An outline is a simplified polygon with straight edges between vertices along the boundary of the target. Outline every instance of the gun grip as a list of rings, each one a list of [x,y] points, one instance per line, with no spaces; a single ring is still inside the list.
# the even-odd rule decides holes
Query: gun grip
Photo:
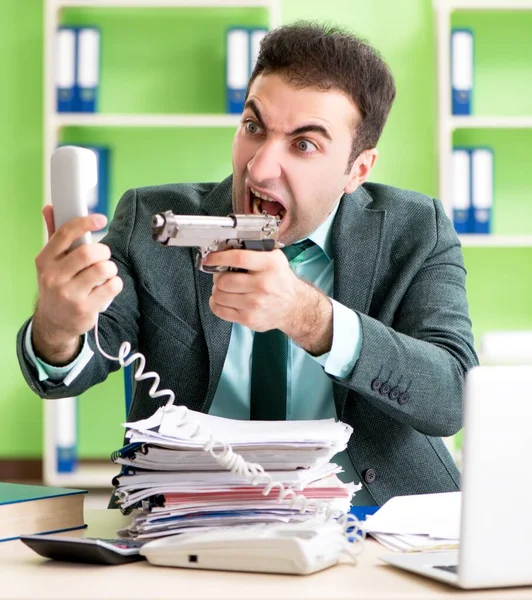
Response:
[[[276,247],[276,240],[272,239],[267,239],[263,240],[244,240],[242,243],[242,248],[246,250],[261,251],[273,251]]]

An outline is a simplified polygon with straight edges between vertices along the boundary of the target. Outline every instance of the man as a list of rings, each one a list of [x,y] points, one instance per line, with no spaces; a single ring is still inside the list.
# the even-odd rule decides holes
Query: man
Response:
[[[281,419],[339,418],[355,428],[346,453],[339,457],[348,479],[364,485],[353,501],[358,504],[381,504],[394,495],[458,490],[459,474],[440,437],[452,435],[461,427],[463,377],[476,362],[465,291],[465,275],[459,241],[439,201],[416,193],[366,182],[377,157],[376,146],[396,93],[389,69],[372,48],[351,35],[336,29],[302,23],[277,29],[265,38],[248,88],[245,109],[233,143],[233,175],[220,184],[168,185],[127,191],[121,200],[104,243],[86,246],[66,254],[71,242],[85,232],[103,227],[102,216],[75,219],[54,233],[51,206],[43,210],[51,239],[36,259],[40,295],[32,321],[25,324],[18,335],[18,351],[23,372],[33,391],[46,398],[78,395],[119,367],[94,350],[93,328],[99,311],[100,340],[105,351],[115,356],[122,341],[128,340],[147,357],[147,368],[160,374],[162,387],[174,390],[177,405],[238,419],[267,418],[274,408],[267,403],[280,378],[256,375],[284,352],[255,349],[267,331],[283,332],[290,339]],[[245,272],[203,273],[194,267],[192,249],[162,247],[151,240],[151,215],[167,210],[183,214],[224,216],[230,213],[268,213],[280,216],[280,239],[287,247],[305,250],[290,262],[282,251],[263,252],[232,250],[210,254],[204,264],[237,267]],[[150,381],[138,383],[129,418],[133,420],[150,416],[163,401],[149,398]]]

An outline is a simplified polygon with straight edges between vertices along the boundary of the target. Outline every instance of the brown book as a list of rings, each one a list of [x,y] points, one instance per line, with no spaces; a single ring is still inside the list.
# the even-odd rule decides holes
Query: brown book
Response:
[[[83,506],[86,491],[82,490],[0,482],[0,541],[4,541],[17,538],[23,535],[49,533],[85,528]]]

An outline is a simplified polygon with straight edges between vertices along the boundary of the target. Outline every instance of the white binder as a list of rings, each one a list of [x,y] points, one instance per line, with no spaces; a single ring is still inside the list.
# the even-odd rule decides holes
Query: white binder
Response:
[[[74,105],[75,69],[76,39],[76,32],[74,28],[64,27],[60,27],[56,33],[54,62],[55,64],[55,80],[57,96],[56,109],[59,112],[71,112],[75,110]]]
[[[491,232],[491,220],[493,200],[493,151],[488,148],[477,148],[472,151],[472,229],[473,233],[487,234]]]
[[[256,63],[260,48],[260,44],[262,40],[267,34],[267,30],[260,28],[256,28],[251,30],[250,35],[250,61],[249,76],[252,73]]]
[[[452,155],[452,212],[455,229],[459,234],[464,234],[469,232],[469,226],[471,199],[471,155],[470,150],[463,148],[454,148]]]
[[[454,29],[451,35],[451,73],[452,95],[452,115],[469,115],[472,111],[472,98],[473,82],[474,60],[473,34],[470,30],[458,29]]]
[[[100,33],[98,29],[92,27],[90,28],[79,28],[78,33],[77,74],[78,106],[78,110],[82,112],[96,112],[100,72]]]
[[[227,82],[227,112],[235,114],[240,114],[243,110],[245,94],[249,78],[249,62],[250,58],[249,39],[249,33],[246,29],[240,28],[228,29],[227,36],[226,72]]]

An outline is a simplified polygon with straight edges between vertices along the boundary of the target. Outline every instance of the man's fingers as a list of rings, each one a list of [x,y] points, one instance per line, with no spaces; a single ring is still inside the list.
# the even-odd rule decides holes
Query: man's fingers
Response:
[[[88,216],[75,218],[66,223],[58,229],[54,233],[47,245],[47,250],[46,254],[56,257],[68,251],[73,242],[84,234],[88,232],[96,231],[101,229],[107,224],[107,219],[104,215],[98,214],[94,214]]]
[[[271,266],[274,261],[276,263],[285,257],[279,249],[263,252],[251,250],[238,250],[228,250],[210,253],[203,261],[203,265],[210,266],[223,266],[232,267],[249,271],[258,271],[265,270]]]
[[[221,273],[215,273],[213,277],[213,286],[222,291],[237,293],[247,293],[255,289],[254,276],[248,273],[239,273],[223,272]]]
[[[111,261],[104,261],[96,263],[77,274],[68,285],[70,286],[74,286],[76,293],[82,296],[88,296],[97,288],[103,285],[109,280],[117,276],[118,269],[115,263]]]
[[[94,309],[100,312],[105,311],[114,298],[123,290],[123,281],[118,275],[110,279],[103,284],[97,287],[90,293],[89,298]]]
[[[53,208],[51,204],[49,204],[43,207],[42,213],[44,217],[48,235],[49,240],[55,232],[55,228],[53,212]]]
[[[95,265],[109,261],[111,257],[111,252],[108,246],[104,244],[98,243],[96,244],[88,244],[80,246],[65,256],[61,263],[60,275],[61,281],[67,281],[83,271]]]

